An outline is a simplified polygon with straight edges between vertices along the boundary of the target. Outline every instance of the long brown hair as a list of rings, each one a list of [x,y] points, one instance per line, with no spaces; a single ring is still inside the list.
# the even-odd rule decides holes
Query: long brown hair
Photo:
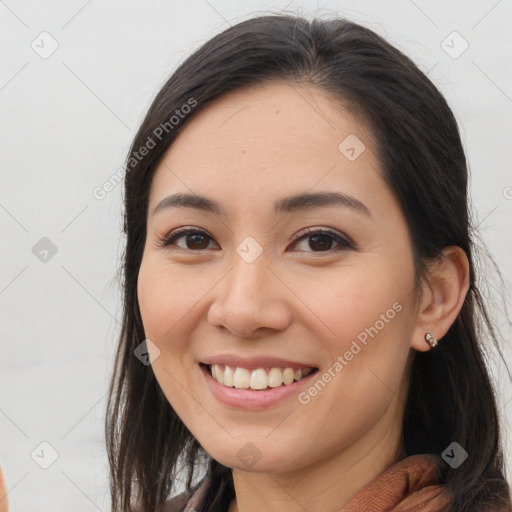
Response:
[[[122,270],[123,318],[107,411],[106,429],[113,511],[132,511],[132,501],[144,510],[153,510],[167,499],[182,463],[188,475],[186,487],[190,487],[201,461],[206,463],[213,482],[201,511],[225,511],[234,494],[231,469],[210,458],[187,429],[163,395],[151,368],[134,357],[134,350],[145,338],[137,296],[137,280],[145,242],[149,189],[156,167],[183,127],[216,98],[242,87],[272,81],[312,84],[349,103],[367,119],[378,142],[379,158],[387,184],[396,196],[407,221],[413,245],[417,284],[427,278],[426,261],[439,257],[444,246],[457,245],[465,251],[470,263],[470,287],[459,315],[435,351],[415,352],[411,370],[409,393],[403,419],[403,441],[407,454],[441,453],[455,440],[469,453],[469,458],[457,469],[446,466],[441,477],[453,494],[452,512],[494,510],[510,500],[503,459],[496,396],[485,361],[485,338],[492,340],[502,358],[497,336],[476,283],[474,235],[467,195],[468,171],[456,121],[443,96],[421,70],[406,56],[368,28],[343,19],[309,21],[299,16],[270,15],[250,19],[231,27],[210,40],[183,62],[157,94],[130,147],[124,183],[124,230],[126,241]],[[132,156],[146,144],[152,149],[142,159]],[[176,123],[168,122],[176,111],[185,112]],[[181,109],[194,102],[194,108]]]

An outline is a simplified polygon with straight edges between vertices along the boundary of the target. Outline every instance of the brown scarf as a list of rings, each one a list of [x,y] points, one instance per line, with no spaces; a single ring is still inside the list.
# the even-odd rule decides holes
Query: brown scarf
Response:
[[[448,510],[450,494],[447,488],[438,482],[440,465],[444,463],[438,455],[430,454],[422,454],[408,457],[393,464],[368,484],[344,507],[342,512],[441,512]]]

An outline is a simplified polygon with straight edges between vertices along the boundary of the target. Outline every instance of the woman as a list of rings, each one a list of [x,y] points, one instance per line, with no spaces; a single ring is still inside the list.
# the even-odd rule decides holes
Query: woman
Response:
[[[155,98],[131,146],[125,178],[124,318],[111,390],[106,428],[110,463],[113,510],[282,511],[511,511],[509,489],[506,483],[495,394],[482,355],[483,334],[478,327],[486,322],[496,340],[477,286],[467,194],[467,168],[456,122],[442,95],[413,62],[372,31],[346,20],[312,21],[290,16],[263,16],[237,24],[206,43],[180,66]],[[183,469],[188,491],[167,501]]]

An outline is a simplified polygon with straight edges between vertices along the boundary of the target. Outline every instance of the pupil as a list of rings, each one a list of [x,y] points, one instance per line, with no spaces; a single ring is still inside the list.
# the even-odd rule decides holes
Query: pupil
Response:
[[[320,234],[318,235],[312,235],[310,238],[310,242],[309,244],[311,249],[315,249],[314,245],[317,244],[320,248],[321,249],[330,249],[330,248],[332,244],[332,238],[328,235],[324,235]]]
[[[207,247],[208,243],[205,236],[201,234],[192,234],[187,237],[187,246],[189,246],[189,242],[192,238],[192,244],[197,244],[194,248],[203,248]],[[201,241],[202,239],[203,243],[201,245]],[[198,244],[201,247],[197,247]],[[192,247],[187,247],[190,248]]]

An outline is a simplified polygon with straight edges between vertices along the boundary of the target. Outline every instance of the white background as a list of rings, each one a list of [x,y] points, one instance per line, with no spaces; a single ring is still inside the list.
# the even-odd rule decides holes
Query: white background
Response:
[[[8,0],[0,3],[1,64],[0,75],[0,158],[2,177],[0,192],[1,256],[0,287],[1,321],[1,396],[0,411],[1,457],[13,512],[80,511],[108,510],[109,502],[103,428],[106,389],[119,328],[120,294],[116,277],[121,251],[121,185],[100,201],[91,194],[122,166],[131,140],[151,100],[173,70],[195,48],[221,30],[252,15],[281,11],[321,16],[342,15],[372,28],[408,54],[444,93],[459,122],[471,169],[471,187],[476,218],[482,237],[502,271],[506,289],[490,273],[486,280],[496,304],[490,304],[508,342],[504,355],[511,362],[510,330],[506,324],[506,311],[511,312],[512,244],[512,172],[510,154],[512,127],[512,0],[481,0],[449,2],[445,0],[347,1],[267,1],[203,0],[177,1],[65,0],[38,1]],[[512,464],[512,388],[502,367],[494,356],[502,417],[507,430],[507,460]],[[57,450],[59,457],[49,469],[42,470],[29,455],[44,440]],[[445,52],[440,44],[455,30],[470,44],[467,50],[455,60]],[[48,237],[59,251],[44,264],[31,251],[42,237]],[[50,38],[41,43],[40,32],[47,31],[60,46],[45,60],[31,48],[32,42],[50,48]],[[463,41],[453,40],[456,51]]]

